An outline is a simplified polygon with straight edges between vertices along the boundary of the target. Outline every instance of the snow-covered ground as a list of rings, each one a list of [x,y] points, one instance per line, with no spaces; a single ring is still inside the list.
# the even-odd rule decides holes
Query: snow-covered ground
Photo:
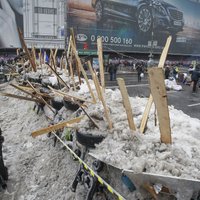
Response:
[[[5,140],[3,144],[3,152],[5,164],[8,168],[9,175],[8,186],[7,190],[0,192],[0,199],[5,200],[73,200],[75,196],[70,189],[71,184],[77,169],[78,169],[78,165],[62,147],[63,146],[59,144],[53,147],[53,141],[48,139],[46,135],[34,139],[30,136],[31,132],[40,128],[49,126],[44,114],[37,115],[33,109],[34,103],[0,96],[0,126],[2,129]],[[14,90],[10,87],[6,87],[4,90],[1,86],[1,91],[12,93]]]
[[[189,117],[182,112],[177,110],[169,106],[171,122],[173,145],[160,144],[159,125],[155,126],[155,122],[154,107],[152,107],[149,119],[146,133],[143,135],[137,132],[133,133],[129,131],[127,119],[123,105],[121,95],[119,90],[114,91],[110,90],[106,90],[105,98],[111,115],[111,119],[113,123],[113,131],[107,132],[107,124],[104,119],[104,110],[101,103],[90,105],[87,110],[90,116],[94,117],[100,127],[100,131],[107,135],[106,139],[99,145],[93,153],[102,160],[120,168],[130,169],[137,173],[144,172],[156,173],[158,174],[200,180],[200,151],[199,147],[200,141],[200,121]],[[2,129],[5,140],[3,151],[5,163],[9,171],[8,189],[0,193],[2,200],[66,200],[71,200],[75,199],[75,195],[70,191],[70,186],[78,167],[78,163],[74,162],[68,152],[64,150],[60,144],[53,148],[53,141],[48,138],[44,135],[34,139],[30,135],[31,132],[40,128],[49,126],[44,114],[37,115],[33,110],[34,103],[9,98],[0,96],[0,125]],[[139,127],[147,100],[146,98],[137,98],[130,98],[136,127]],[[90,131],[95,132],[91,127],[88,118],[85,118],[77,127],[86,132]],[[78,94],[90,97],[87,87],[83,84]],[[16,91],[7,86],[2,91],[11,93]]]

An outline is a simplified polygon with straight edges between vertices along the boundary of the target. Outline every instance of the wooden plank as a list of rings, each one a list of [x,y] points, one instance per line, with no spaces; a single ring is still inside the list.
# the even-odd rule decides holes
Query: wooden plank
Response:
[[[164,73],[162,68],[150,68],[148,71],[150,82],[151,94],[152,92],[153,99],[157,109],[159,125],[161,137],[161,142],[167,144],[171,144],[172,142],[171,134],[170,121],[168,105],[167,98],[167,94],[165,86],[164,77]]]
[[[30,53],[24,40],[22,32],[21,33],[20,29],[18,29],[19,36],[21,43],[22,47],[27,55],[30,62],[31,66],[35,73],[37,71],[36,66],[32,57]]]
[[[126,111],[128,121],[129,125],[129,128],[134,131],[136,131],[135,123],[134,122],[132,110],[130,102],[129,97],[125,84],[124,79],[120,78],[117,79],[117,80],[120,90],[122,97],[124,107]]]
[[[147,123],[149,114],[153,103],[153,98],[151,94],[149,98],[146,106],[144,112],[140,126],[140,129],[139,129],[141,133],[144,133]]]
[[[163,49],[161,57],[159,61],[158,67],[160,68],[164,68],[164,65],[166,60],[170,45],[172,40],[172,36],[169,36],[167,39],[164,49]]]
[[[93,99],[93,103],[96,103],[96,100],[93,92],[91,87],[86,73],[84,69],[80,59],[77,53],[76,49],[71,41],[71,46],[74,54],[78,63],[79,67],[80,68],[85,80],[91,95],[92,99]]]
[[[42,96],[38,94],[38,92],[28,80],[27,82],[31,87],[37,95],[39,95],[42,102],[54,113],[55,113],[55,111],[53,107],[46,102]]]
[[[61,129],[65,127],[67,127],[75,123],[79,123],[84,117],[85,116],[82,116],[71,120],[62,122],[55,125],[52,125],[46,128],[43,128],[38,130],[31,133],[31,136],[34,138],[41,135],[48,133],[52,131],[55,131]]]
[[[0,95],[4,96],[18,99],[23,100],[35,102],[41,103],[42,102],[37,99],[30,98],[17,95],[8,93],[0,93]]]
[[[151,107],[153,103],[153,98],[151,94],[150,95],[150,96],[147,103],[145,110],[145,111],[142,118],[142,122],[140,126],[140,129],[141,133],[144,133],[145,128],[147,123],[149,114],[151,109]],[[166,60],[169,49],[171,42],[172,38],[170,35],[167,39],[166,43],[161,55],[159,62],[159,68],[164,68],[164,64]]]
[[[98,55],[99,61],[100,73],[101,85],[104,93],[105,87],[105,83],[104,70],[103,55],[102,39],[103,38],[98,38],[97,41]]]
[[[114,128],[113,127],[112,122],[110,118],[110,114],[105,101],[103,95],[102,91],[100,87],[100,83],[99,82],[96,74],[94,73],[95,82],[97,91],[98,91],[100,98],[101,101],[104,108],[105,116],[107,120],[109,128],[110,129]]]

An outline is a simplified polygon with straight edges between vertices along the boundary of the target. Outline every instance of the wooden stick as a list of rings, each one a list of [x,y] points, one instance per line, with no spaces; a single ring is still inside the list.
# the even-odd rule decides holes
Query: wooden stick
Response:
[[[167,94],[164,79],[163,69],[161,68],[150,68],[148,71],[150,82],[151,94],[152,92],[153,99],[157,109],[159,125],[161,137],[161,142],[167,144],[171,144],[172,142],[171,134],[170,121],[168,105],[167,98]]]
[[[85,71],[83,67],[80,59],[72,42],[71,45],[72,49],[77,61],[82,73],[84,77],[89,90],[93,100],[93,103],[96,103],[96,100],[94,94],[92,90],[89,82]]]
[[[95,120],[88,114],[84,108],[79,102],[75,101],[73,102],[76,103],[78,106],[79,104],[79,106],[85,114],[94,125],[95,127],[99,129],[99,127]]]
[[[67,97],[75,99],[81,101],[86,102],[92,104],[92,102],[87,100],[80,97],[75,96],[71,95],[68,94],[61,91],[56,90],[49,86],[48,86],[53,92],[63,97]]]
[[[142,120],[140,126],[140,132],[143,133],[144,133],[147,123],[149,114],[153,103],[153,97],[151,94],[149,98],[143,114]]]
[[[102,43],[102,38],[98,38],[97,41],[98,55],[99,61],[100,73],[101,81],[101,85],[104,93],[105,89],[105,85],[104,70],[103,56],[103,52],[102,48],[103,50]]]
[[[82,116],[71,120],[62,122],[55,125],[52,125],[46,128],[43,128],[38,130],[31,133],[32,137],[34,138],[41,135],[54,131],[61,129],[65,127],[67,127],[75,123],[79,123],[84,117],[85,116]]]
[[[68,46],[67,55],[67,59],[69,59],[70,51],[71,47],[72,35],[70,35],[69,43]]]
[[[35,47],[32,47],[32,52],[34,63],[35,61],[35,66],[37,67],[36,54]]]
[[[76,44],[74,30],[73,28],[70,28],[71,42],[70,47],[72,47],[71,44],[73,44],[73,45],[76,50]],[[79,64],[76,62],[76,67],[79,80],[79,84],[81,85],[82,83],[81,79],[81,75],[80,71],[81,71]],[[71,51],[71,53],[73,59],[73,54]],[[72,52],[72,49],[71,50]]]
[[[147,122],[151,107],[153,103],[153,98],[151,94],[150,95],[150,96],[147,103],[145,110],[145,111],[142,118],[142,122],[140,126],[140,129],[141,133],[145,133],[144,132]],[[166,60],[167,55],[168,53],[172,38],[170,35],[167,40],[164,48],[161,55],[159,63],[159,68],[164,68],[164,64]]]
[[[8,97],[10,97],[23,100],[35,102],[41,103],[42,102],[37,99],[30,98],[17,95],[6,93],[0,93],[0,95]]]
[[[27,55],[30,62],[31,66],[35,73],[37,71],[36,66],[33,60],[33,58],[32,58],[30,53],[24,40],[22,32],[21,33],[20,29],[18,29],[19,36],[21,43],[22,47]]]
[[[52,112],[55,113],[55,111],[52,106],[51,106],[46,102],[42,96],[38,94],[38,92],[37,91],[29,81],[27,81],[28,83],[35,92],[35,93],[39,95],[42,101],[45,105],[47,105]]]
[[[164,65],[166,60],[170,45],[172,40],[172,36],[169,36],[167,39],[165,46],[162,53],[161,57],[159,61],[158,67],[160,68],[164,68]]]
[[[90,72],[92,76],[93,81],[95,85],[96,91],[99,99],[100,101],[100,96],[97,90],[97,88],[95,82],[95,77],[94,73],[96,72],[94,72],[90,61],[88,61],[88,65]]]
[[[108,111],[106,103],[103,96],[102,90],[101,90],[99,82],[97,77],[95,73],[94,72],[95,83],[97,91],[101,101],[104,108],[105,114],[105,116],[108,122],[109,129],[112,129],[113,127],[110,117],[109,111]]]
[[[61,82],[61,83],[69,89],[71,87],[66,84],[68,83],[65,83],[63,79],[59,76],[55,70],[47,63],[48,66],[56,76]]]
[[[32,91],[33,93],[33,89],[28,87],[20,86],[18,86],[14,84],[10,84],[10,85],[19,90],[20,90],[25,93],[35,97],[38,98],[39,101],[41,99],[32,93],[28,91]],[[53,98],[51,96],[45,93],[42,93],[38,92],[37,94],[39,94],[41,96],[46,97],[50,99]]]
[[[129,128],[134,131],[136,131],[135,123],[134,123],[132,110],[128,94],[125,84],[124,79],[120,78],[117,79],[117,80],[121,93],[123,101],[123,102],[126,112],[129,125]]]
[[[74,91],[76,91],[76,87],[75,82],[74,75],[72,67],[72,63],[70,62],[69,61],[69,66],[71,77],[73,83]]]

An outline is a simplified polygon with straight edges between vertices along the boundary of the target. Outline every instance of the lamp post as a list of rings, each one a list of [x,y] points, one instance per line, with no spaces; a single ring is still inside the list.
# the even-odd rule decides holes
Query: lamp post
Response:
[[[151,44],[150,53],[148,57],[149,57],[149,59],[147,63],[147,67],[153,67],[154,66],[153,55],[153,49],[154,35],[154,30],[153,32],[154,24],[153,18],[152,16],[152,20],[151,33]],[[151,10],[152,14],[153,12],[153,8],[152,1],[149,6],[150,6]]]

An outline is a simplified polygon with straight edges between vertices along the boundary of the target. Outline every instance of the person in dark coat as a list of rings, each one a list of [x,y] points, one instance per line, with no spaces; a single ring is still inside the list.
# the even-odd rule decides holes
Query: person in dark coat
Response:
[[[170,71],[170,69],[168,65],[165,67],[165,79],[169,79]]]
[[[110,81],[113,81],[114,79],[115,69],[115,65],[112,61],[109,66],[108,73],[109,71],[110,77]]]
[[[136,67],[138,78],[138,82],[141,82],[141,75],[143,72],[142,64],[140,63],[136,63]]]
[[[192,92],[195,93],[196,91],[196,87],[200,77],[200,65],[197,65],[195,69],[192,73],[191,78],[193,83],[193,87]]]

